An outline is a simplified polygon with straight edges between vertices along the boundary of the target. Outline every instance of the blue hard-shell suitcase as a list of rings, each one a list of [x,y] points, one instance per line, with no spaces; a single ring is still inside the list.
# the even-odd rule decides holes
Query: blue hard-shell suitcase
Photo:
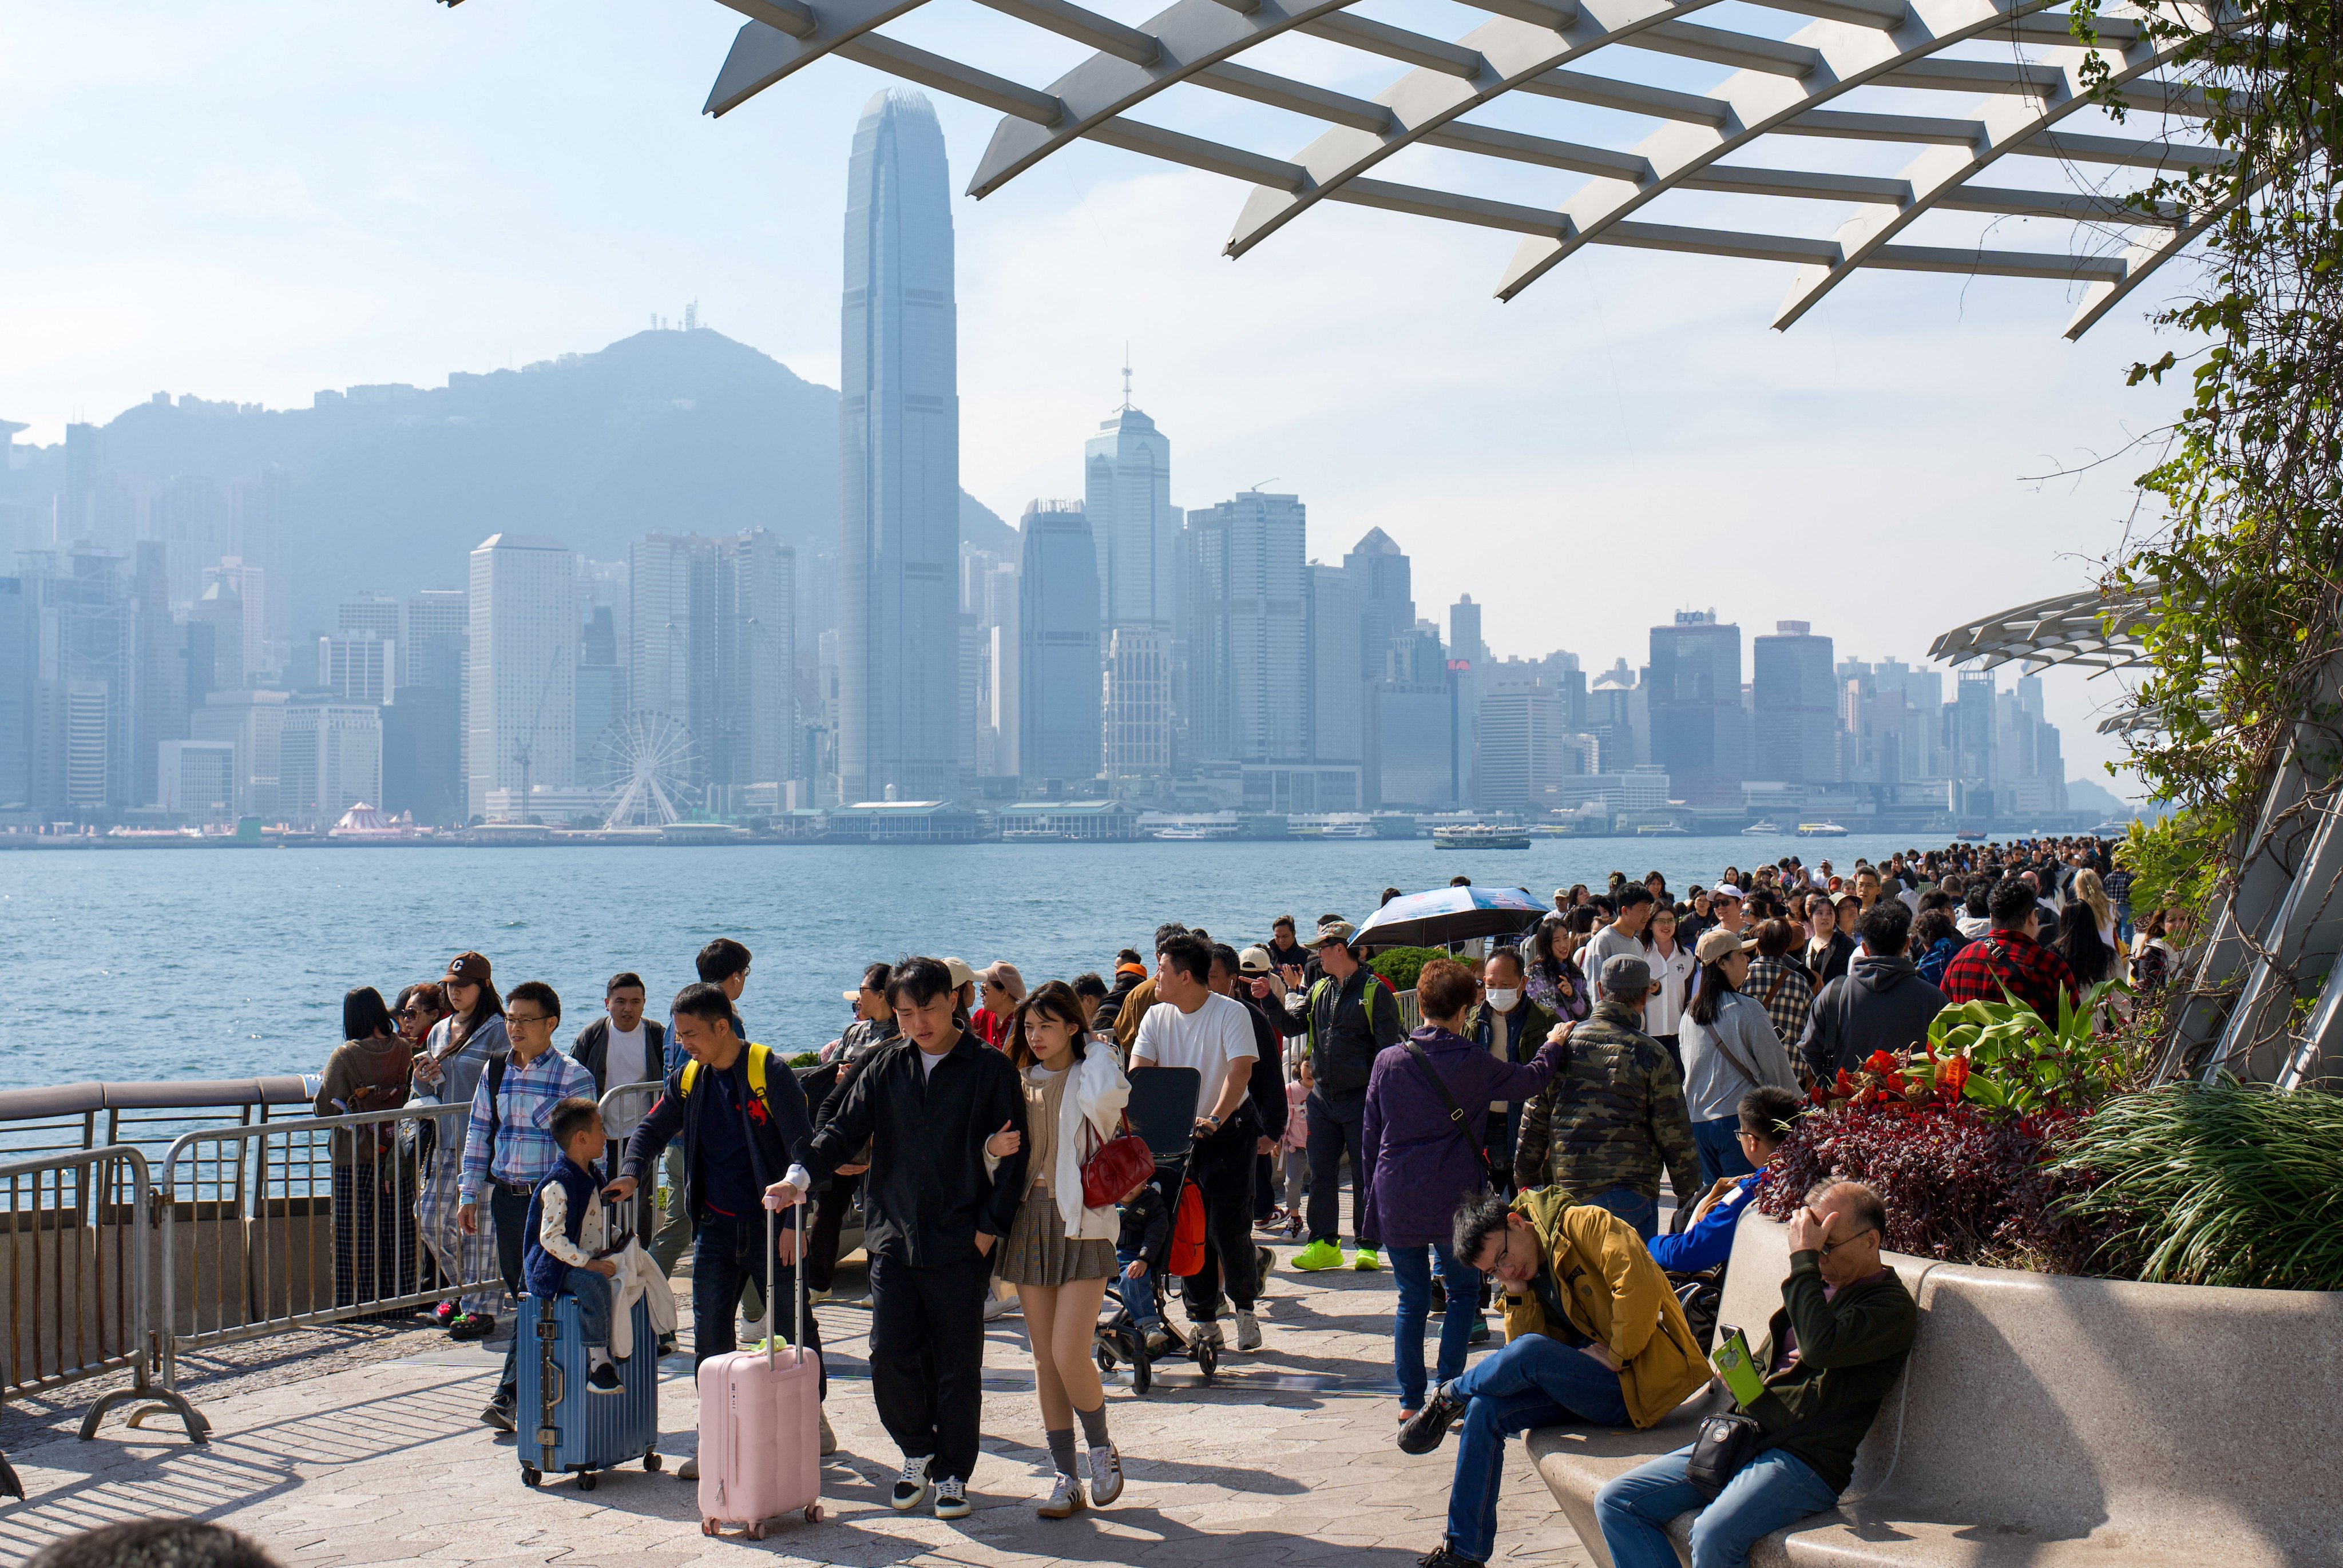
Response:
[[[634,1354],[617,1364],[623,1388],[612,1393],[592,1390],[586,1380],[589,1365],[580,1335],[575,1299],[565,1293],[553,1299],[549,1321],[539,1297],[522,1295],[517,1321],[518,1450],[524,1484],[537,1486],[545,1473],[578,1473],[580,1489],[593,1489],[597,1472],[640,1458],[646,1470],[658,1471],[658,1346],[641,1300],[632,1307]]]

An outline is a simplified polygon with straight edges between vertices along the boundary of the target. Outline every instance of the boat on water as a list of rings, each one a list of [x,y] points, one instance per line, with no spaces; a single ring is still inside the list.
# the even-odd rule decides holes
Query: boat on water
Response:
[[[1635,829],[1638,837],[1664,837],[1692,836],[1689,829],[1678,824],[1648,824],[1640,826]]]
[[[1740,830],[1740,836],[1782,836],[1782,830],[1780,827],[1769,819],[1748,825]]]
[[[1531,836],[1523,829],[1505,829],[1476,824],[1434,829],[1432,837],[1435,849],[1524,849],[1531,847]]]
[[[1368,822],[1339,822],[1326,825],[1320,829],[1317,836],[1323,839],[1373,839],[1377,836],[1373,826]]]
[[[2130,825],[2129,820],[2117,820],[2110,819],[2097,824],[2090,831],[2092,836],[2101,838],[2123,838],[2127,835]]]
[[[1797,830],[1800,837],[1843,837],[1848,835],[1848,829],[1831,821],[1800,822]]]
[[[1150,834],[1154,839],[1167,841],[1205,841],[1228,839],[1235,836],[1237,829],[1234,824],[1181,824],[1157,828]]]
[[[1955,837],[1956,840],[1966,842],[1985,842],[1988,837],[1985,831],[1972,829],[1956,832]]]
[[[1066,835],[1047,829],[1004,829],[1001,836],[1004,842],[1062,841]]]

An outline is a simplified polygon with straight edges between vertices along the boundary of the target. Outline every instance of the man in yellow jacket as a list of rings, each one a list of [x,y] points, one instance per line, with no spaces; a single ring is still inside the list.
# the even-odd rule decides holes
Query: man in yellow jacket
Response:
[[[1431,1452],[1461,1415],[1464,1424],[1452,1488],[1446,1536],[1439,1548],[1422,1560],[1423,1568],[1483,1568],[1493,1547],[1505,1439],[1531,1428],[1573,1422],[1596,1427],[1652,1426],[1707,1381],[1710,1370],[1666,1279],[1633,1226],[1594,1205],[1574,1203],[1562,1188],[1526,1191],[1512,1201],[1493,1194],[1468,1202],[1455,1216],[1452,1242],[1458,1260],[1493,1276],[1503,1292],[1507,1345],[1436,1390],[1400,1430],[1399,1446],[1408,1453]]]

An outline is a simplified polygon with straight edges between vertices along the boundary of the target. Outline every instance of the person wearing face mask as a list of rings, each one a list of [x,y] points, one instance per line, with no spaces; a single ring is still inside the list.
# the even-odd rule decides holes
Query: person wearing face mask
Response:
[[[1492,952],[1483,967],[1483,1000],[1473,1009],[1466,1022],[1466,1035],[1476,1046],[1505,1063],[1519,1065],[1530,1062],[1559,1021],[1555,1014],[1528,997],[1523,963],[1518,948],[1501,948]],[[1493,1101],[1483,1137],[1493,1161],[1501,1172],[1511,1173],[1521,1111],[1519,1102]]]

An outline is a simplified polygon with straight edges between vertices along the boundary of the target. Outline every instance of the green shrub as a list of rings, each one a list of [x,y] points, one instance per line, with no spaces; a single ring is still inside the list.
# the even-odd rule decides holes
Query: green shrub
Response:
[[[1390,980],[1393,987],[1403,991],[1413,990],[1423,967],[1433,960],[1452,956],[1443,948],[1401,947],[1381,950],[1370,960],[1369,967],[1376,973]]]
[[[2308,1090],[2286,1094],[2226,1082],[2214,1088],[2181,1083],[2107,1100],[2073,1131],[2049,1170],[2095,1177],[2095,1185],[2064,1207],[2076,1220],[2108,1225],[2113,1232],[2094,1261],[2094,1272],[2159,1282],[2318,1291],[2343,1291],[2343,1097]]]
[[[787,1057],[787,1065],[792,1069],[809,1068],[820,1065],[820,1059],[818,1051],[804,1051]]]

